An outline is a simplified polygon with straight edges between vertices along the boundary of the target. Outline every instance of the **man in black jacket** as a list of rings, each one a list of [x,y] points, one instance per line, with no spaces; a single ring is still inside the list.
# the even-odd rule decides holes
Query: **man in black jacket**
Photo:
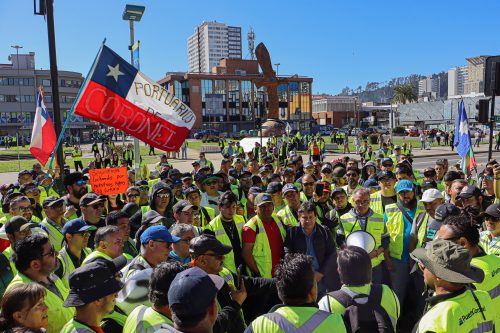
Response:
[[[326,292],[340,289],[340,281],[337,270],[337,263],[336,261],[337,255],[331,231],[327,228],[321,225],[316,223],[316,213],[314,205],[310,202],[306,202],[301,205],[298,211],[299,221],[299,225],[288,229],[284,245],[285,254],[292,253],[301,253],[309,255],[313,257],[315,274],[315,278],[318,283],[318,297],[320,297]]]

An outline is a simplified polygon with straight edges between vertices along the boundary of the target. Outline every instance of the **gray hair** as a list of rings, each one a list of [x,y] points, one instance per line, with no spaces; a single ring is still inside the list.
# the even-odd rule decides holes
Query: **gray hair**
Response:
[[[9,207],[12,211],[13,210],[18,207],[18,205],[22,202],[28,202],[31,206],[31,202],[30,199],[26,196],[20,196],[15,198],[10,202]]]
[[[190,231],[194,232],[194,227],[191,225],[183,223],[176,223],[171,227],[170,232],[173,236],[180,237],[187,232],[191,232]]]
[[[353,197],[357,195],[368,195],[366,196],[370,197],[370,193],[369,189],[365,188],[357,188],[359,189],[355,189],[353,193]]]
[[[108,238],[113,234],[114,234],[121,231],[120,230],[117,226],[107,226],[97,229],[94,239],[95,248],[99,246],[100,241],[107,241]]]

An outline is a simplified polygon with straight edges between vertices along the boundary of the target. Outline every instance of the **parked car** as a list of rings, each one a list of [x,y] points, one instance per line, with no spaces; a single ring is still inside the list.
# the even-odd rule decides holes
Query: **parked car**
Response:
[[[419,130],[415,128],[416,129],[407,129],[407,135],[411,137],[418,137],[420,134]]]
[[[351,135],[355,135],[356,136],[361,134],[364,132],[359,128],[353,128],[351,131]]]
[[[390,133],[388,129],[386,128],[380,127],[376,127],[375,130],[378,134],[379,133],[387,135]]]
[[[220,133],[220,132],[216,130],[209,129],[207,130],[203,130],[194,134],[194,139],[207,141],[211,141],[218,140]]]

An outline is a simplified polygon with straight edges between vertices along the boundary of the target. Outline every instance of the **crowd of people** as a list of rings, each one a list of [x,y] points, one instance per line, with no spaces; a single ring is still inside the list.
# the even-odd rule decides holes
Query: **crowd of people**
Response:
[[[125,193],[102,195],[93,192],[89,182],[89,171],[98,165],[62,170],[64,177],[35,163],[32,170],[22,170],[12,183],[0,185],[2,209],[0,221],[0,332],[106,332],[412,332],[493,332],[500,327],[500,165],[494,160],[488,162],[475,183],[445,159],[438,159],[433,167],[417,171],[412,165],[411,147],[383,145],[375,152],[365,143],[360,143],[360,160],[345,157],[326,162],[316,138],[309,137],[310,160],[303,160],[294,148],[299,138],[286,138],[286,145],[271,143],[266,148],[256,144],[252,152],[244,152],[237,141],[221,148],[223,158],[217,166],[201,152],[189,171],[181,172],[163,154],[153,170],[128,171],[129,186]],[[119,155],[119,164],[103,161],[99,167],[132,166],[133,149],[125,146]],[[108,142],[101,150],[112,150]],[[97,157],[100,149],[91,148]]]

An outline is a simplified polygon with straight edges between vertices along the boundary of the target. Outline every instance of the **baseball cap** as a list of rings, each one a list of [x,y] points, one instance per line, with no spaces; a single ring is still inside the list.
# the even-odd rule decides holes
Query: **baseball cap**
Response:
[[[336,196],[334,195],[338,193],[342,193],[346,195],[347,195],[347,194],[344,188],[342,187],[335,187],[335,188],[332,192],[332,197]]]
[[[200,165],[199,161],[196,160],[191,163],[193,167],[195,165]]]
[[[195,185],[188,187],[185,189],[184,188],[183,194],[186,196],[192,193],[196,193],[194,192],[200,193],[200,191],[197,186],[193,186]]]
[[[442,194],[439,190],[432,188],[430,189],[428,189],[424,192],[423,193],[421,201],[424,202],[428,203],[432,202],[437,199],[443,199],[443,195]]]
[[[252,173],[249,171],[245,171],[241,173],[237,178],[239,179],[248,178],[252,176]]]
[[[456,216],[460,214],[461,212],[459,208],[454,205],[450,203],[445,203],[440,205],[436,208],[435,215],[435,219],[440,222],[444,221],[446,217],[451,216]]]
[[[331,187],[330,183],[326,182],[318,182],[318,184],[322,184],[323,186],[323,192],[327,192],[330,193],[331,191]]]
[[[210,180],[217,180],[217,177],[214,175],[208,175],[204,177],[202,183],[204,184]]]
[[[199,236],[192,239],[190,245],[190,253],[197,255],[201,255],[207,253],[205,252],[212,251],[216,255],[225,255],[231,252],[233,246],[226,245],[220,242],[214,235],[210,234],[203,234]]]
[[[164,216],[153,210],[150,210],[142,215],[141,225],[149,225],[157,223],[162,223],[165,218]]]
[[[402,191],[413,191],[415,187],[414,188],[414,184],[411,181],[407,180],[404,179],[404,180],[399,181],[396,187],[396,192],[399,193]]]
[[[258,195],[259,193],[263,193],[262,189],[261,188],[256,186],[251,186],[253,187],[250,187],[248,194],[254,195]]]
[[[97,203],[105,201],[105,197],[103,196],[98,195],[92,192],[90,192],[81,197],[80,202],[80,206],[84,206],[83,207],[91,205]]]
[[[500,204],[493,204],[489,206],[488,207],[485,211],[485,215],[490,216],[497,219],[500,218]]]
[[[384,170],[377,173],[377,179],[380,180],[383,178],[389,178],[394,179],[396,178],[393,172],[388,170]]]
[[[480,197],[482,194],[480,189],[476,187],[471,185],[467,185],[467,186],[462,189],[462,190],[458,195],[459,198],[470,198],[474,196],[475,197]]]
[[[296,186],[292,184],[285,184],[285,185],[282,190],[282,195],[284,195],[288,192],[293,191],[298,192],[298,190]]]
[[[268,184],[266,192],[270,194],[278,193],[282,191],[283,187],[283,185],[279,182],[272,182]]]
[[[130,202],[126,204],[125,204],[121,211],[125,213],[129,218],[133,216],[140,208],[135,202]]]
[[[149,186],[148,182],[145,180],[140,180],[135,182],[135,186]]]
[[[422,182],[421,187],[424,189],[437,189],[438,186],[436,181],[434,180],[426,180]]]
[[[23,231],[35,225],[35,224],[28,221],[28,220],[21,216],[17,216],[10,218],[5,224],[4,229],[7,234],[13,234],[16,232]]]
[[[173,212],[176,213],[187,211],[190,209],[198,210],[198,207],[193,205],[187,200],[179,200],[173,207]]]
[[[266,203],[272,203],[272,201],[271,196],[267,193],[259,193],[256,197],[254,201],[256,206],[260,206]]]
[[[87,225],[83,219],[82,218],[78,218],[69,221],[65,223],[62,229],[61,233],[65,236],[68,232],[70,234],[74,234],[82,232],[89,230],[96,230],[96,226]]]
[[[326,164],[323,164],[321,168],[321,172],[323,172],[327,170],[331,171],[330,172],[332,171],[332,166],[328,163],[324,163]]]
[[[61,203],[65,201],[64,200],[63,198],[59,198],[55,196],[50,196],[44,199],[42,206],[44,208],[51,207],[53,206]]]
[[[177,274],[175,278],[172,282],[168,292],[168,303],[172,310],[176,314],[188,314],[196,316],[205,314],[209,307],[215,299],[218,292],[224,284],[224,279],[217,275],[208,274],[199,267],[193,267]]]
[[[293,174],[295,173],[293,169],[291,168],[286,168],[282,173],[282,175],[287,174]]]
[[[394,147],[395,151],[396,149],[400,149],[402,148],[398,145],[395,145]]]
[[[304,168],[313,168],[314,166],[312,162],[311,161],[307,161],[306,163],[305,161]]]
[[[377,181],[373,178],[369,178],[363,183],[363,187],[366,188],[380,188]]]
[[[171,235],[166,226],[160,225],[162,226],[153,226],[149,227],[144,231],[140,237],[141,244],[147,244],[150,240],[157,241],[163,241],[167,243],[177,243],[181,238]]]
[[[424,176],[429,177],[435,176],[437,174],[435,169],[433,168],[427,167],[429,168],[425,168],[423,172]]]
[[[182,173],[181,180],[183,181],[190,180],[194,179],[193,178],[191,173],[184,173],[183,175]]]
[[[78,268],[70,274],[69,281],[70,291],[64,303],[64,307],[76,307],[85,305],[109,295],[116,293],[122,289],[124,284],[115,277],[116,273],[127,264],[127,259],[123,256],[119,256],[112,260],[97,261],[91,262]]]
[[[32,175],[31,171],[24,169],[26,170],[22,170],[18,173],[18,177],[22,176],[23,175]]]
[[[389,162],[390,162],[391,166],[392,165],[394,164],[393,160],[389,157],[384,157],[386,158],[383,158],[381,162],[382,164],[383,165]]]

